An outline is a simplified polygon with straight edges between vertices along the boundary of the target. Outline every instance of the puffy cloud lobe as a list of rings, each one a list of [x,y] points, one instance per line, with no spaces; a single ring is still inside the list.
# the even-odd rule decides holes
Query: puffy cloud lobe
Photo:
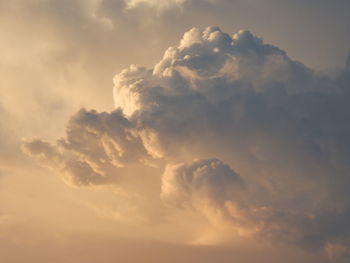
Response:
[[[189,207],[193,206],[201,210],[201,204],[207,201],[211,201],[216,204],[223,203],[225,200],[234,198],[235,192],[239,192],[243,185],[241,178],[227,165],[216,159],[209,159],[207,160],[199,160],[194,162],[189,165],[181,164],[167,166],[162,177],[162,191],[161,193],[162,199],[171,204],[181,207]]]
[[[162,186],[161,197],[167,204],[181,208],[193,209],[203,214],[214,224],[228,223],[236,230],[238,235],[247,236],[258,236],[271,241],[283,241],[298,245],[313,250],[323,246],[330,255],[348,253],[347,242],[348,231],[343,228],[347,221],[349,215],[348,211],[328,213],[313,215],[306,213],[299,213],[289,207],[281,208],[274,207],[267,203],[261,204],[244,180],[227,165],[216,159],[196,160],[188,165],[183,163],[175,165],[168,165],[162,177]]]
[[[261,39],[254,36],[249,31],[241,31],[231,37],[225,33],[221,32],[219,28],[214,27],[210,27],[202,31],[195,28],[186,33],[179,46],[170,48],[166,52],[162,61],[155,65],[154,74],[158,76],[166,76],[169,71],[185,68],[187,73],[191,72],[192,77],[197,76],[197,79],[214,80],[219,77],[229,78],[229,80],[243,80],[252,82],[257,89],[261,89],[265,81],[270,83],[274,82],[286,84],[291,79],[296,76],[296,72],[305,74],[306,68],[299,63],[291,61],[283,51],[274,46],[263,43]],[[208,86],[210,83],[194,82],[193,88],[202,88]],[[300,73],[297,77],[302,77]]]
[[[64,166],[68,165],[67,160],[80,161],[79,166],[71,174],[81,184],[110,183],[109,178],[131,165],[153,165],[158,158],[159,172],[168,163],[183,163],[194,158],[204,159],[188,165],[167,166],[163,176],[162,197],[166,202],[180,206],[188,206],[203,213],[213,221],[215,216],[228,218],[235,225],[252,229],[254,233],[272,240],[282,240],[313,248],[331,248],[347,246],[349,239],[349,226],[345,223],[350,208],[347,186],[349,182],[349,97],[349,69],[334,77],[321,75],[288,57],[286,53],[277,47],[267,44],[247,31],[241,31],[231,37],[214,26],[202,30],[194,28],[185,34],[179,45],[168,49],[160,62],[151,70],[133,65],[115,76],[113,94],[116,111],[109,113],[88,112],[83,110],[73,117],[68,126],[67,139],[59,140],[56,146],[44,147],[39,150],[30,150],[31,154],[44,155],[49,162],[52,155],[56,159],[64,159]],[[35,146],[35,141],[26,144],[27,150]],[[244,179],[244,184],[236,173],[228,165],[232,166]],[[221,160],[207,158],[212,156]]]
[[[121,173],[126,165],[143,164],[151,165],[152,159],[152,154],[158,156],[159,153],[148,152],[149,146],[144,147],[142,141],[148,142],[152,142],[157,139],[152,137],[152,133],[146,130],[141,133],[139,133],[135,126],[131,123],[118,111],[110,113],[99,113],[82,109],[70,119],[67,129],[67,138],[58,140],[56,145],[37,139],[23,143],[24,150],[31,155],[37,156],[45,161],[48,166],[59,169],[64,173],[64,177],[67,182],[72,185],[88,185],[105,184],[113,182],[118,178],[118,173]]]

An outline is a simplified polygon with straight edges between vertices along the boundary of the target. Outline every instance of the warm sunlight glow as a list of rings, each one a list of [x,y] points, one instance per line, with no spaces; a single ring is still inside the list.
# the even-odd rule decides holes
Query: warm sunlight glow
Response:
[[[349,15],[350,5],[349,1],[205,0],[0,0],[0,263],[162,263],[281,263],[350,263],[350,194],[350,54]]]

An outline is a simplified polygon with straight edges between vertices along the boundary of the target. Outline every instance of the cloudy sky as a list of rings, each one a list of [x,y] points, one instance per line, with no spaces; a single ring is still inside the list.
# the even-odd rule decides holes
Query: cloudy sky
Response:
[[[57,263],[108,263],[115,262],[136,263],[179,262],[296,263],[344,263],[350,261],[350,35],[350,2],[345,0],[91,0],[0,0],[0,247],[1,263]]]

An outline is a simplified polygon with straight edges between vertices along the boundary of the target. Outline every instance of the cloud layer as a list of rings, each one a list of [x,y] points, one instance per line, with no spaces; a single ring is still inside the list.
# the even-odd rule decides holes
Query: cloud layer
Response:
[[[160,195],[163,201],[176,209],[192,209],[206,216],[212,223],[225,222],[241,233],[273,241],[281,241],[298,245],[308,249],[324,249],[331,254],[338,253],[347,256],[349,252],[350,230],[347,222],[350,214],[349,196],[347,187],[349,183],[350,127],[349,89],[350,77],[349,67],[333,77],[320,74],[293,60],[282,49],[266,43],[248,31],[241,31],[231,36],[214,26],[202,30],[195,28],[185,33],[178,46],[168,48],[163,57],[153,68],[149,69],[134,65],[122,71],[114,77],[113,97],[116,110],[112,112],[101,112],[81,110],[72,117],[68,124],[66,137],[53,144],[37,139],[24,143],[23,147],[28,154],[39,157],[49,166],[60,170],[70,184],[77,185],[123,184],[127,174],[144,180],[140,171],[152,168],[162,183]]]

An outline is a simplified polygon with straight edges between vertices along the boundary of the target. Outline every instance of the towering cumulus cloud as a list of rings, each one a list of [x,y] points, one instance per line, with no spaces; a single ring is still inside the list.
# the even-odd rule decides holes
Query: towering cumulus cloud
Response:
[[[153,173],[157,173],[162,184],[159,194],[162,201],[175,209],[191,209],[206,216],[213,224],[225,222],[239,229],[246,229],[242,233],[262,237],[266,240],[287,242],[310,249],[321,249],[346,256],[350,253],[350,207],[348,190],[350,166],[350,73],[348,67],[337,75],[332,77],[320,74],[289,58],[285,52],[246,31],[240,31],[231,37],[214,26],[202,30],[194,28],[185,34],[178,46],[171,47],[166,51],[162,60],[151,69],[132,65],[114,77],[114,88],[113,93],[116,110],[111,113],[81,110],[68,123],[67,136],[53,144],[38,139],[24,143],[25,152],[40,158],[50,167],[59,168],[66,179],[74,185],[117,184],[122,186],[127,173],[142,180],[148,180],[142,175],[143,168],[152,167]]]

